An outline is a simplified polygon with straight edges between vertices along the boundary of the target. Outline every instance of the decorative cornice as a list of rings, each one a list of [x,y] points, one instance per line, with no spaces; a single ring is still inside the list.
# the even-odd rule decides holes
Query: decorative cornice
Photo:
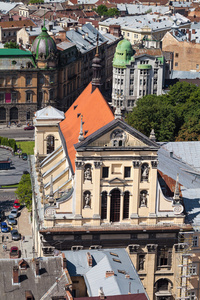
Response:
[[[147,244],[147,249],[149,253],[154,253],[156,250],[158,245],[156,244]]]
[[[138,160],[136,161],[131,162],[133,163],[133,167],[135,168],[139,168],[141,164],[141,161]]]
[[[80,161],[75,161],[76,169],[79,170],[83,169],[83,168],[85,164],[84,162]]]
[[[152,168],[157,168],[158,164],[158,160],[154,161],[151,161]]]
[[[102,162],[100,161],[95,161],[94,164],[95,168],[97,169],[101,168],[102,164]]]

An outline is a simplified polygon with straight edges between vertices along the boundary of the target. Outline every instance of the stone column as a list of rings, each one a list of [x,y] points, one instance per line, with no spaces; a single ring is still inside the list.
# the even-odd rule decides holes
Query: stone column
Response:
[[[75,162],[76,166],[76,170],[75,172],[76,182],[75,193],[76,197],[75,202],[75,219],[81,219],[82,217],[82,208],[83,204],[82,201],[83,193],[82,189],[83,183],[83,171],[84,163],[81,161],[77,161]]]
[[[132,191],[133,197],[132,195],[132,200],[130,203],[130,217],[132,220],[132,222],[131,223],[137,224],[137,222],[133,221],[133,219],[137,219],[138,217],[139,199],[139,192],[140,174],[140,168],[141,162],[139,161],[133,161],[133,168],[134,166],[133,175],[133,187]]]
[[[107,219],[109,223],[110,221],[110,216],[111,202],[111,194],[109,193],[107,197]]]
[[[120,221],[121,223],[123,219],[123,215],[124,203],[123,198],[124,200],[124,193],[121,193],[120,196]]]
[[[100,187],[101,169],[102,162],[97,161],[95,162],[94,163],[94,167],[93,178],[93,201],[92,205],[93,211],[93,219],[95,219],[94,223],[95,223],[96,226],[100,225],[100,218],[101,202]]]
[[[148,295],[150,299],[154,299],[154,277],[155,269],[157,264],[156,260],[157,256],[157,245],[155,244],[147,244],[147,250],[148,252],[146,260],[147,260],[146,266],[148,266],[147,268],[148,275],[146,279],[147,279],[146,283],[146,290]]]
[[[149,211],[149,216],[155,217],[156,215],[156,198],[157,180],[157,168],[158,162],[157,160],[155,161],[151,161],[151,165],[150,180],[149,197],[148,201]]]

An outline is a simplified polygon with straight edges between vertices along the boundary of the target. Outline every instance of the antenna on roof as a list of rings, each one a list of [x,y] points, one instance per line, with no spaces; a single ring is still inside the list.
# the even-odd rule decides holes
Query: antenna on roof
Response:
[[[81,122],[80,127],[80,131],[78,139],[79,143],[80,142],[84,140],[83,131],[83,124],[82,117],[83,117],[81,114]]]

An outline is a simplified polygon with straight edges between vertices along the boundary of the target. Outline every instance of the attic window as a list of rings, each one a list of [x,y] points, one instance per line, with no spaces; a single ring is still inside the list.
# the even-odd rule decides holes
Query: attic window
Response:
[[[110,255],[112,255],[118,257],[119,257],[118,254],[111,252],[110,251]]]
[[[84,135],[85,135],[89,132],[88,131],[89,130],[84,131]]]
[[[118,274],[119,273],[126,275],[126,271],[124,270],[118,270]]]
[[[118,259],[114,258],[113,258],[113,261],[120,263],[122,262]]]
[[[78,105],[74,105],[74,111],[76,109]]]
[[[14,65],[17,63],[14,59],[12,62],[13,66]]]
[[[79,113],[78,113],[77,116],[78,119],[81,114]]]

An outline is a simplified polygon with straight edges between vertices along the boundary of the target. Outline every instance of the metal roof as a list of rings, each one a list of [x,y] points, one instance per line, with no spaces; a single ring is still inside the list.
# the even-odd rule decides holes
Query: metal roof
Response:
[[[130,289],[131,294],[144,293],[146,294],[144,288],[134,267],[125,249],[108,249],[104,250],[90,250],[68,251],[63,251],[67,259],[67,263],[68,269],[70,276],[74,276],[79,275],[84,276],[89,296],[98,296],[99,290],[102,286],[103,291],[106,296],[113,295],[123,295],[128,294]],[[93,265],[92,267],[89,266],[87,260],[87,252],[89,252],[92,257]],[[106,271],[114,271],[114,275],[106,278]],[[126,278],[126,274],[130,276],[130,278]]]
[[[18,49],[2,48],[0,50],[0,56],[32,56],[32,53],[30,51],[26,51]]]
[[[180,79],[199,79],[200,77],[200,72],[186,71],[180,71],[172,70],[171,73],[171,79],[177,79],[175,78]]]
[[[21,2],[14,2],[16,3],[6,2],[0,1],[0,9],[1,13],[6,14],[11,10],[14,8],[18,5],[24,4]]]

